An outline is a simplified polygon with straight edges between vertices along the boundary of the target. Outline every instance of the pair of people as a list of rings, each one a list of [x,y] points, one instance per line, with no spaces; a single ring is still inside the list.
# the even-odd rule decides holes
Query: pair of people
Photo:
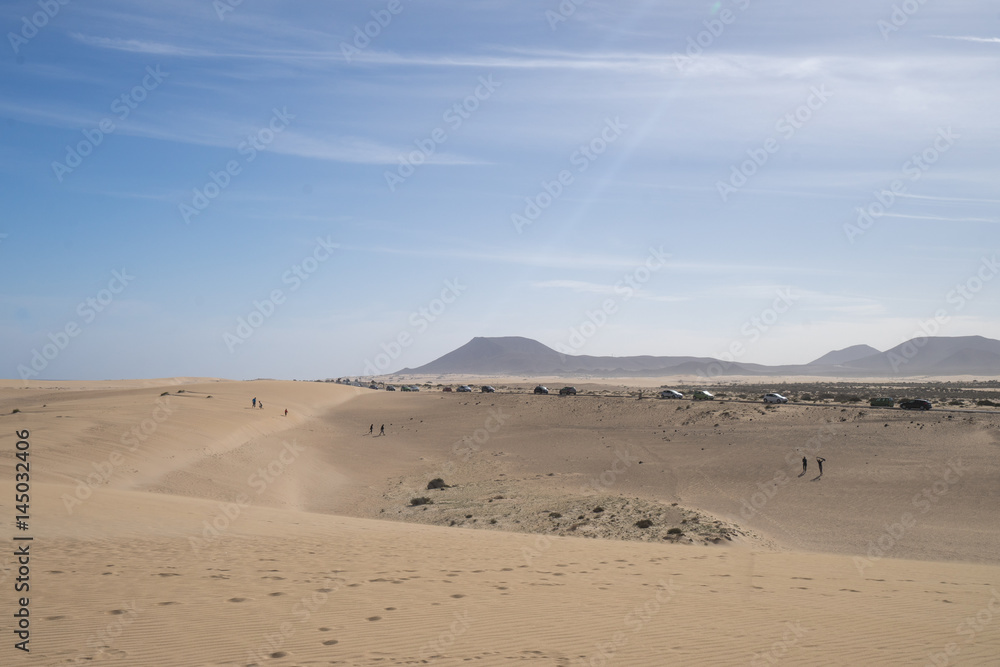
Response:
[[[382,424],[380,428],[380,433],[379,435],[383,436],[385,435],[384,428],[384,424]],[[373,434],[374,425],[372,424],[371,423],[369,434]]]
[[[819,469],[820,477],[823,473],[823,464],[826,459],[822,457],[816,457],[817,462]],[[803,456],[802,460],[803,468],[802,474],[806,473],[808,462],[807,457]]]

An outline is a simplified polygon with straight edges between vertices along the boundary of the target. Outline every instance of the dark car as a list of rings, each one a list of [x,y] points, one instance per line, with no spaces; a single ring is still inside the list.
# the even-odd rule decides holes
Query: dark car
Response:
[[[575,387],[567,386],[559,390],[559,395],[577,395],[577,390]]]
[[[545,386],[539,385],[534,388],[534,393],[537,394],[549,394],[549,391]]]
[[[901,401],[899,405],[900,408],[909,410],[912,409],[929,410],[933,407],[929,401],[921,399],[910,399]]]
[[[491,386],[486,385],[481,387],[481,393],[495,393],[495,388]]]

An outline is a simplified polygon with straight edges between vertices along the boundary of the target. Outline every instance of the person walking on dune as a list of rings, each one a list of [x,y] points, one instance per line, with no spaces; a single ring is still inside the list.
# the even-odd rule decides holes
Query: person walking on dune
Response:
[[[369,432],[371,436],[373,433],[374,425],[372,424],[371,423],[370,428]]]
[[[806,474],[808,461],[806,456],[803,456],[802,461],[802,467],[803,467],[802,471],[802,475]]]
[[[384,428],[384,424],[382,424],[380,428],[380,436],[384,436],[385,435]]]
[[[821,457],[816,457],[818,466],[819,468],[819,476],[822,477],[823,473],[823,463],[824,463],[826,459]]]
[[[258,401],[258,403],[259,409],[263,409],[263,405],[262,401]]]
[[[286,408],[284,411],[284,416],[286,416],[287,418],[288,411]]]
[[[256,409],[257,399],[255,396],[252,400],[252,407]]]

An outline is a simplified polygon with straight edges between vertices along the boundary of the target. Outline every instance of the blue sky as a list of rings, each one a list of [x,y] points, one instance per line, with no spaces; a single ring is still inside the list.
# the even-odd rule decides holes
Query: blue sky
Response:
[[[754,0],[722,2],[393,2],[72,2],[17,1],[0,6],[4,35],[0,65],[0,186],[5,206],[0,227],[0,376],[47,379],[197,376],[321,378],[421,365],[477,336],[523,335],[576,354],[732,355],[749,363],[804,363],[832,349],[865,342],[883,350],[921,333],[1000,337],[999,281],[994,279],[1000,217],[997,157],[1000,146],[1000,12],[994,3],[846,0],[837,4]]]

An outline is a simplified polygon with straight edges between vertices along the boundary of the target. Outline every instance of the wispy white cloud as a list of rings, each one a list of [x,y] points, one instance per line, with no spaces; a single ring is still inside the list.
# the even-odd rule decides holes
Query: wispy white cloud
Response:
[[[928,220],[950,222],[964,222],[987,223],[995,224],[1000,223],[1000,219],[996,219],[972,217],[955,217],[933,216],[927,216],[893,213],[884,213],[882,217],[900,218],[905,219]]]
[[[904,193],[891,193],[883,189],[882,194],[893,194],[897,197],[915,199],[935,201],[963,202],[972,203],[1000,203],[1000,200],[995,199],[975,198],[949,197],[919,195]]]
[[[1000,43],[1000,37],[988,37],[966,36],[931,35],[935,38],[940,39],[986,43]]]

